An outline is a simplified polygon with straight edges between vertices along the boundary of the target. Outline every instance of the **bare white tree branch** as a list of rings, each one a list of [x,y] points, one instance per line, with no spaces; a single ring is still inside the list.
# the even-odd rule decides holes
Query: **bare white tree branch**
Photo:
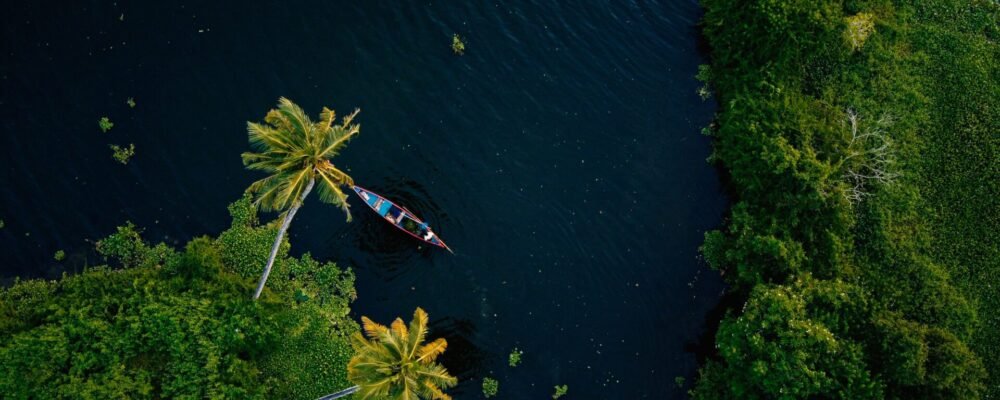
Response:
[[[896,163],[893,142],[885,130],[894,123],[894,117],[888,114],[882,114],[872,125],[861,128],[860,116],[852,109],[847,109],[847,120],[851,136],[847,146],[846,153],[839,163],[842,169],[842,179],[848,185],[844,195],[852,204],[856,204],[866,197],[871,195],[873,188],[878,185],[892,185],[900,175],[895,168]]]

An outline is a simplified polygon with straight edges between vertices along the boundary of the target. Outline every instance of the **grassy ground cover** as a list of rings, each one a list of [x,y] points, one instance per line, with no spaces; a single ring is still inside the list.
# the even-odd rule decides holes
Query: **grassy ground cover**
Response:
[[[1000,386],[986,376],[1000,373],[998,343],[1000,328],[997,317],[1000,249],[1000,140],[998,50],[1000,7],[991,1],[761,1],[705,0],[704,30],[713,56],[708,79],[722,107],[712,135],[717,139],[713,159],[727,170],[738,198],[725,229],[706,235],[705,256],[747,300],[741,310],[730,310],[715,336],[719,355],[707,363],[693,392],[696,398],[999,398]]]
[[[347,337],[359,329],[347,315],[349,302],[355,298],[352,272],[315,261],[308,256],[288,258],[286,241],[268,287],[260,301],[251,301],[254,285],[278,229],[272,225],[259,225],[248,196],[230,206],[234,224],[217,238],[195,238],[180,252],[163,244],[152,246],[143,241],[136,228],[128,224],[97,244],[98,250],[120,268],[101,266],[56,281],[24,280],[0,292],[0,394],[9,399],[48,398],[89,398],[112,399],[149,398],[303,398],[310,399],[348,387],[346,366],[353,353]]]

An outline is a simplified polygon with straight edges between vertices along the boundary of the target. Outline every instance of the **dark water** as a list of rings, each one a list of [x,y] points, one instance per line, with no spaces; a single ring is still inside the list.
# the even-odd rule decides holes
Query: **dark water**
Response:
[[[337,209],[309,200],[291,228],[292,249],[356,268],[360,295],[355,311],[385,321],[421,306],[431,313],[434,334],[447,336],[451,345],[444,362],[463,379],[456,398],[478,398],[483,376],[499,378],[501,398],[547,398],[556,384],[569,384],[569,399],[681,398],[674,376],[693,377],[696,358],[690,350],[723,286],[696,257],[704,231],[717,225],[726,204],[714,172],[705,162],[710,143],[697,131],[710,120],[714,107],[696,97],[695,67],[704,61],[696,49],[698,6],[693,0],[668,2],[441,2],[406,4],[384,1],[338,2],[201,2],[167,5],[156,2],[9,2],[5,5],[0,50],[0,113],[2,165],[0,204],[0,270],[5,278],[48,276],[81,269],[88,261],[90,244],[127,219],[145,228],[149,239],[182,243],[194,235],[219,232],[229,223],[225,208],[257,175],[243,170],[238,154],[247,149],[244,121],[261,119],[280,95],[290,97],[313,114],[326,104],[344,113],[360,106],[362,133],[337,160],[361,184],[387,195],[430,221],[458,254],[421,247],[352,199],[356,221],[347,225]],[[126,167],[112,161],[109,143],[136,143],[136,156]],[[448,47],[454,32],[466,37],[467,55],[455,56]],[[523,365],[507,368],[507,353],[516,346],[525,351]],[[108,134],[99,131],[96,121],[106,114],[116,125]],[[69,259],[59,264],[51,259],[56,249],[66,249]],[[124,104],[129,96],[137,101],[134,110]]]

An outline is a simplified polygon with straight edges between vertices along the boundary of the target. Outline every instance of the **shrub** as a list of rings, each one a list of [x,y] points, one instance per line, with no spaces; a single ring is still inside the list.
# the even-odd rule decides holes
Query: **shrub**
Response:
[[[229,212],[233,219],[231,227],[219,235],[217,241],[222,262],[229,271],[248,279],[256,279],[261,274],[269,256],[271,247],[278,232],[278,228],[273,224],[258,226],[256,211],[249,194],[244,194],[242,198],[228,207]],[[290,246],[286,237],[279,247],[272,276],[278,271],[284,270],[284,260],[287,256]]]
[[[242,241],[233,232],[256,231],[255,219],[245,198],[229,208],[234,217],[230,240],[199,237],[190,241],[180,253],[161,243],[151,247],[143,240],[138,229],[129,222],[96,245],[101,255],[118,261],[123,268],[96,267],[56,281],[18,281],[9,288],[0,289],[0,393],[9,398],[311,398],[346,387],[346,365],[353,352],[345,338],[359,329],[347,316],[349,302],[355,297],[352,274],[329,263],[321,264],[307,255],[299,259],[282,258],[282,265],[293,266],[282,274],[283,285],[269,288],[270,295],[252,302],[253,282],[234,272],[249,268],[225,261],[241,260],[232,256],[237,244],[255,255],[261,251],[252,246],[270,247],[270,243]],[[314,294],[305,300],[294,300],[294,289]]]

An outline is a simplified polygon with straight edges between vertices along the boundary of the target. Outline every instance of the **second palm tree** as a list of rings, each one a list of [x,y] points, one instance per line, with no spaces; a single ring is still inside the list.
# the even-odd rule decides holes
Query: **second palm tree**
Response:
[[[360,110],[356,109],[337,124],[335,112],[329,108],[323,107],[319,121],[313,122],[299,106],[282,96],[277,108],[269,111],[263,124],[251,122],[247,123],[250,144],[258,152],[247,152],[242,154],[243,163],[248,169],[264,171],[270,175],[252,184],[248,189],[254,196],[256,205],[264,211],[284,211],[281,225],[253,298],[259,298],[271,271],[283,238],[293,218],[307,196],[317,184],[321,201],[338,206],[347,214],[347,221],[351,220],[346,194],[341,190],[341,186],[353,186],[353,179],[335,166],[330,161],[346,143],[360,132],[360,125],[351,123]]]

